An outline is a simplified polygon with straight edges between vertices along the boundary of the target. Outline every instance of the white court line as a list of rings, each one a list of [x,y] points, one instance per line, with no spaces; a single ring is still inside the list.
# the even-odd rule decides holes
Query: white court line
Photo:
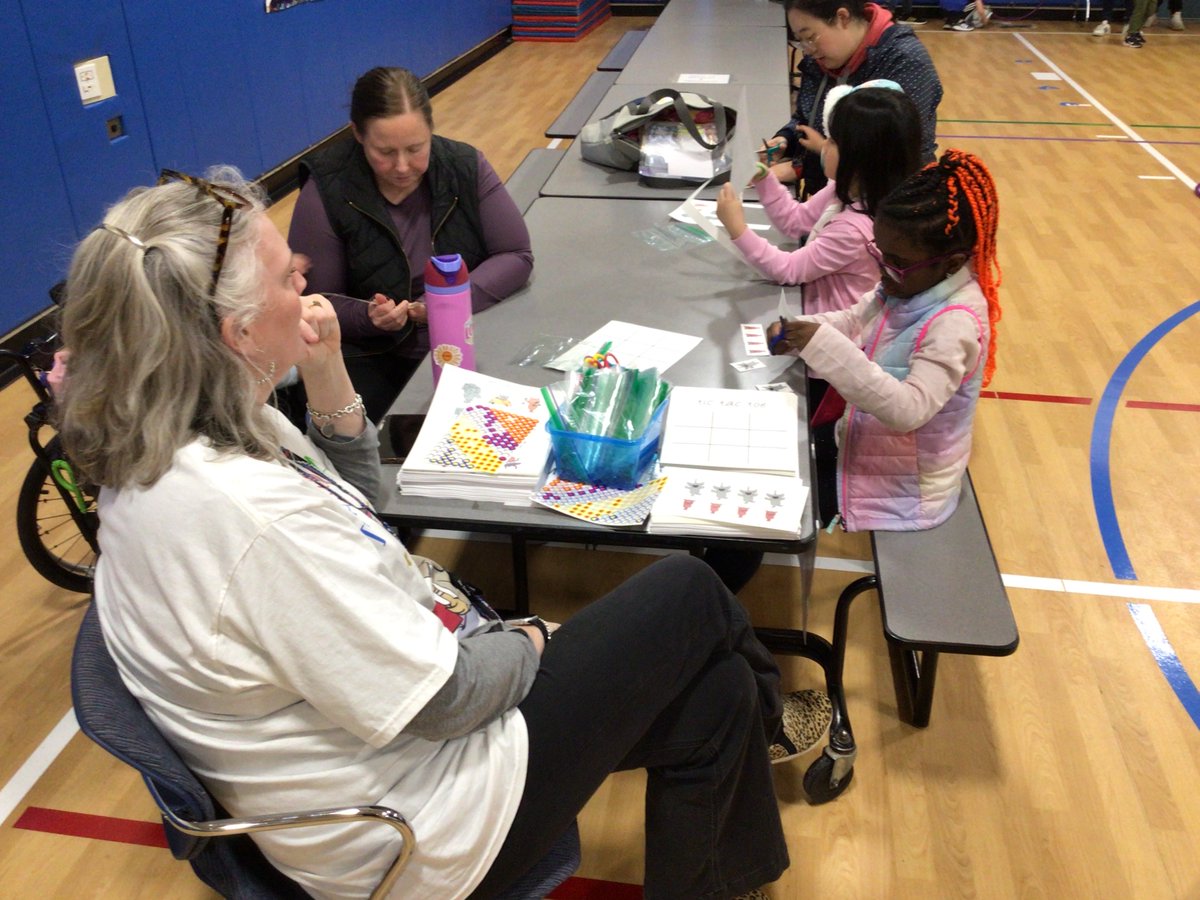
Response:
[[[1012,35],[1025,46],[1029,51],[1040,59],[1053,71],[1060,75],[1064,81],[1077,91],[1079,95],[1089,102],[1116,127],[1126,135],[1137,142],[1139,147],[1149,154],[1191,191],[1195,189],[1197,181],[1187,175],[1156,148],[1145,142],[1141,136],[1111,112],[1077,82],[1069,76],[1046,55],[1036,48],[1023,34]]]
[[[556,149],[561,143],[562,139],[560,138],[553,138],[548,145],[547,149]]]
[[[1175,180],[1173,176],[1155,175],[1140,175],[1137,177],[1141,180],[1162,180],[1171,181]]]
[[[1200,603],[1200,590],[1146,586],[1122,582],[1095,582],[1014,574],[1001,574],[1005,587],[1061,593],[1086,594],[1140,600],[1159,600],[1175,602]],[[560,542],[545,542],[538,545],[559,548],[577,548],[585,546],[600,552],[628,553],[662,556],[675,551],[649,547],[637,547]],[[814,563],[816,569],[863,574],[874,571],[872,561],[817,556]],[[495,534],[475,534],[459,531],[426,529],[421,534],[431,537],[464,541],[507,543],[508,537]],[[800,563],[794,554],[766,553],[763,564],[798,567]]]
[[[1005,587],[1061,593],[1086,594],[1126,599],[1200,603],[1200,590],[1161,588],[1123,583],[1090,582],[1022,575],[1004,574],[1002,578]],[[0,823],[8,818],[79,729],[72,709],[63,718],[0,792]],[[816,556],[815,567],[822,570],[865,574],[873,571],[872,561]],[[509,540],[502,535],[474,534],[468,532],[427,529],[422,533],[432,538],[500,543]],[[595,546],[598,551],[664,555],[669,552],[656,548],[608,546]],[[798,567],[799,562],[793,554],[765,554],[764,563]],[[578,544],[547,542],[545,546],[567,548],[582,546]]]
[[[20,804],[24,798],[69,742],[79,729],[73,710],[69,709],[66,714],[14,775],[10,781],[0,791],[0,822],[5,821]]]

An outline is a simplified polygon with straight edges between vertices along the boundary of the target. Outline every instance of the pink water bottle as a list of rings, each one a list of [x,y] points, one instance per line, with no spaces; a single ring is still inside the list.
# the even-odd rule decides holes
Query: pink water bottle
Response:
[[[467,266],[459,254],[432,256],[425,267],[425,301],[427,306],[429,335],[434,383],[438,382],[443,366],[449,363],[474,372],[475,366],[471,290]]]

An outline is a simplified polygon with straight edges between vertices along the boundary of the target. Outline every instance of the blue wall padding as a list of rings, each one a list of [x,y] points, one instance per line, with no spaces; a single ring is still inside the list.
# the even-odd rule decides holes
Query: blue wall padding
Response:
[[[0,334],[12,330],[47,305],[46,289],[63,276],[72,245],[101,219],[104,208],[134,185],[150,183],[162,167],[197,173],[216,163],[232,163],[254,177],[290,159],[347,123],[349,93],[355,77],[374,65],[405,65],[424,77],[507,27],[512,20],[509,0],[323,0],[267,15],[261,0],[205,0],[201,3],[164,3],[159,0],[98,0],[88,5],[63,0],[23,0],[0,5],[5,92],[1,100],[7,130],[0,184],[4,187],[2,261],[9,281],[0,296]],[[84,108],[78,97],[73,62],[108,54],[118,96]],[[104,123],[117,114],[123,118],[126,136],[110,142]]]

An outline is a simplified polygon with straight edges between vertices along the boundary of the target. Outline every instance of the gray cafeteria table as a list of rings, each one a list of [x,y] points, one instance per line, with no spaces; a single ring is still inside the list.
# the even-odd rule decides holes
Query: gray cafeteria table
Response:
[[[538,387],[563,379],[564,373],[537,366],[517,366],[515,357],[541,335],[549,334],[582,339],[612,319],[699,336],[702,342],[663,374],[672,384],[720,388],[751,388],[754,384],[784,381],[801,397],[799,442],[802,477],[812,485],[803,368],[794,358],[764,358],[766,367],[739,374],[729,363],[746,357],[739,328],[742,322],[768,322],[776,317],[781,287],[763,281],[716,244],[686,244],[669,252],[653,248],[641,233],[665,225],[676,203],[597,199],[585,201],[545,197],[536,201],[525,216],[537,255],[533,279],[525,289],[474,318],[476,365],[483,374]],[[797,539],[758,540],[651,534],[642,529],[615,529],[577,520],[548,509],[465,500],[404,496],[393,486],[378,509],[383,518],[399,526],[504,533],[512,538],[515,591],[517,609],[528,609],[525,543],[534,540],[694,549],[716,545],[798,554],[804,574],[804,597],[808,592],[815,553],[815,532],[810,503]],[[429,364],[420,367],[393,405],[391,415],[424,414],[434,393]],[[787,288],[791,309],[800,309],[798,288]],[[385,480],[392,485],[399,466],[385,465]]]
[[[786,29],[738,25],[711,27],[688,22],[652,28],[617,79],[617,85],[654,83],[658,87],[685,87],[677,83],[680,73],[727,74],[734,84],[768,85],[788,83]],[[687,88],[703,90],[706,85],[692,85]]]
[[[740,26],[785,27],[784,4],[775,0],[671,0],[657,18],[654,27],[673,27],[677,25],[687,25],[711,27]]]
[[[583,160],[580,141],[576,140],[566,150],[561,160],[541,190],[542,196],[607,198],[612,199],[684,199],[695,188],[654,188],[641,185],[637,172],[613,169]],[[738,128],[749,133],[751,147],[758,148],[764,138],[769,138],[789,117],[789,92],[786,85],[764,85],[716,84],[683,87],[738,109]],[[647,95],[662,85],[647,83],[618,84],[608,91],[595,110],[592,119],[606,115],[630,100]],[[715,198],[718,188],[713,187],[700,194],[705,199]],[[739,142],[735,139],[731,144],[736,148]]]

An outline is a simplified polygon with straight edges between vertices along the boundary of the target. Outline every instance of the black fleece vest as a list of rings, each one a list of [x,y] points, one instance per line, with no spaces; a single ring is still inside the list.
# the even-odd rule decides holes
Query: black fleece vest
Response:
[[[344,243],[347,265],[347,291],[355,297],[369,297],[378,292],[399,300],[410,299],[412,273],[383,198],[361,147],[352,135],[300,160],[300,181],[302,186],[310,176],[314,178],[331,226]],[[429,167],[425,175],[432,197],[431,230],[434,254],[461,254],[469,269],[473,269],[487,257],[479,212],[477,151],[470,145],[433,135]],[[411,334],[411,327],[370,341],[373,350],[397,343]],[[365,349],[368,342],[355,342]]]

